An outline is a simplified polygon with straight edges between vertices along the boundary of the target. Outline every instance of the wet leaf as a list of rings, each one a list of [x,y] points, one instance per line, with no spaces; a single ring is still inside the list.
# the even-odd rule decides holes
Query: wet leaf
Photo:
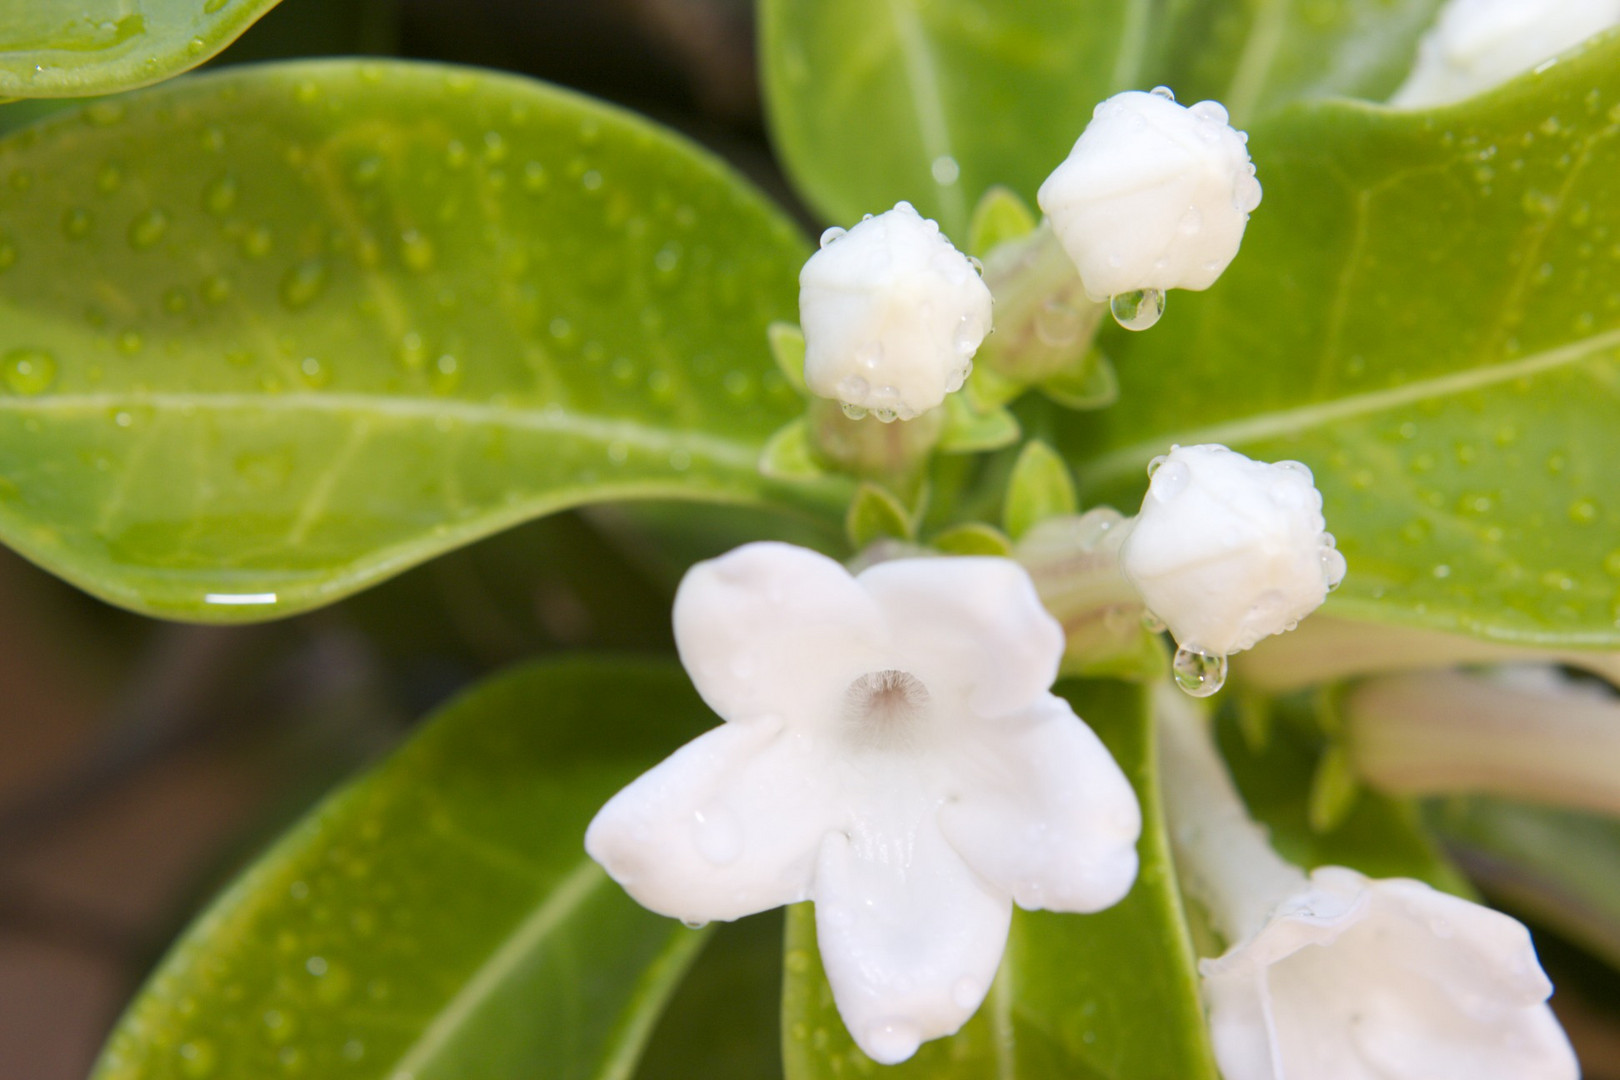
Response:
[[[236,881],[185,933],[119,1022],[94,1074],[95,1080],[241,1080],[283,1075],[382,1080],[545,1075],[550,1080],[627,1078],[667,999],[707,937],[636,906],[582,851],[584,827],[607,796],[713,720],[675,666],[660,662],[576,661],[522,668],[486,684],[443,710],[388,761],[327,800]]]
[[[819,506],[836,521],[848,496],[841,482],[771,483],[755,467],[766,438],[799,412],[800,401],[772,364],[765,327],[793,311],[804,243],[787,220],[723,167],[682,141],[618,111],[525,79],[408,63],[329,62],[256,67],[177,83],[54,118],[0,142],[0,537],[33,560],[108,600],[152,614],[214,620],[265,618],[317,606],[502,527],[581,501],[658,496]]]
[[[783,1018],[783,1041],[787,1080],[819,1080],[857,1076],[953,1080],[1025,1077],[1070,1077],[1079,1080],[1141,1080],[1166,1076],[1184,1080],[1216,1080],[1199,1000],[1192,952],[1160,813],[1147,692],[1115,682],[1068,682],[1058,686],[1109,747],[1136,788],[1143,804],[1142,870],[1131,894],[1117,906],[1092,916],[1015,911],[1008,949],[987,1001],[956,1036],[924,1044],[915,1057],[895,1068],[880,1068],[856,1048],[837,1015],[816,951],[813,909],[808,903],[789,910]]]
[[[272,7],[278,0],[26,0],[7,4],[0,22],[0,99],[89,96],[140,87],[174,76],[203,62],[226,47]]]
[[[1267,191],[1236,262],[1208,293],[1173,293],[1163,323],[1145,335],[1115,334],[1105,347],[1116,358],[1121,388],[1119,404],[1068,425],[1085,496],[1132,506],[1141,491],[1143,464],[1175,443],[1221,442],[1263,459],[1299,459],[1313,468],[1351,572],[1328,606],[1336,614],[1546,645],[1616,647],[1620,588],[1620,475],[1612,467],[1620,351],[1620,212],[1611,181],[1620,167],[1620,40],[1612,35],[1545,70],[1457,108],[1413,113],[1336,102],[1296,109],[1254,128],[1251,143]]]
[[[1138,88],[1152,68],[1163,22],[1153,20],[1153,5],[1121,0],[1035,4],[1014,0],[880,0],[768,0],[760,5],[762,76],[774,142],[799,190],[828,221],[848,225],[905,199],[936,220],[959,247],[968,244],[970,215],[981,196],[993,185],[1004,184],[1031,206],[1040,181],[1065,157],[1101,99],[1118,89]]]

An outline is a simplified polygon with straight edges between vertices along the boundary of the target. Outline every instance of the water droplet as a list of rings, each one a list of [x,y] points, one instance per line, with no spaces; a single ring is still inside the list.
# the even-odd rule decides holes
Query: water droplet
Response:
[[[838,240],[847,235],[847,230],[841,227],[833,226],[826,229],[821,235],[819,241],[820,248],[826,248]]]
[[[1164,460],[1152,471],[1150,485],[1150,494],[1160,502],[1168,502],[1181,494],[1189,486],[1191,474],[1186,464],[1181,461]]]
[[[273,234],[267,226],[259,225],[247,230],[241,237],[239,244],[239,250],[244,257],[254,260],[262,259],[269,255],[273,248]]]
[[[930,167],[931,174],[935,182],[942,186],[948,186],[956,184],[960,177],[960,167],[956,159],[948,155],[941,155],[933,160]]]
[[[508,155],[508,147],[502,135],[498,132],[493,130],[485,133],[483,137],[483,156],[486,163],[493,165],[505,161]]]
[[[845,401],[841,406],[842,411],[845,416],[852,420],[861,420],[867,416],[867,410],[860,406]]]
[[[405,265],[414,272],[423,273],[432,269],[437,258],[432,241],[417,229],[407,229],[401,235],[401,258]]]
[[[1587,498],[1581,498],[1571,503],[1568,509],[1568,517],[1575,524],[1588,524],[1596,520],[1599,515],[1597,503],[1593,499]]]
[[[708,925],[708,920],[692,919],[682,919],[683,925],[692,930],[697,930],[702,929]]]
[[[80,207],[74,207],[65,212],[62,222],[62,227],[64,235],[71,240],[84,238],[93,228],[94,220],[93,215],[87,209]]]
[[[201,1080],[211,1075],[217,1063],[217,1053],[210,1042],[200,1039],[194,1039],[181,1044],[177,1050],[182,1073],[187,1077]]]
[[[1166,630],[1167,624],[1155,614],[1149,611],[1143,611],[1141,618],[1141,625],[1149,634],[1159,634]]]
[[[1160,85],[1155,87],[1149,92],[1153,95],[1172,102],[1176,100],[1174,93],[1168,86]]]
[[[230,280],[222,275],[213,274],[203,280],[200,287],[200,292],[205,302],[211,305],[218,305],[223,303],[231,297],[232,289]]]
[[[116,191],[122,185],[123,175],[120,166],[112,161],[103,165],[97,174],[95,183],[98,191],[102,194],[110,194]]]
[[[1116,322],[1125,329],[1135,331],[1147,330],[1158,322],[1163,313],[1165,305],[1164,291],[1157,289],[1146,289],[1118,294],[1110,298],[1110,310]]]
[[[130,224],[127,235],[130,245],[139,250],[149,249],[159,243],[167,232],[169,221],[167,214],[159,208],[152,208],[137,216]]]
[[[128,355],[132,355],[141,351],[144,346],[144,339],[138,331],[132,330],[126,330],[119,335],[117,341],[118,350]]]
[[[1212,654],[1196,648],[1181,646],[1176,652],[1173,663],[1175,681],[1182,690],[1193,697],[1208,697],[1219,691],[1224,684],[1227,673],[1227,658],[1223,655]]]
[[[55,380],[57,367],[56,360],[50,353],[36,349],[22,348],[13,350],[6,354],[4,361],[4,377],[6,385],[15,393],[22,395],[35,395],[46,391]]]
[[[869,371],[876,369],[883,358],[884,352],[884,345],[878,341],[869,341],[855,348],[854,358],[865,368]]]
[[[547,188],[549,181],[548,173],[544,166],[538,161],[530,161],[525,166],[523,172],[523,187],[532,194],[539,194]]]
[[[327,263],[322,258],[309,258],[291,267],[282,278],[280,285],[280,298],[289,309],[299,310],[313,303],[325,289],[329,275]]]
[[[319,389],[329,384],[332,377],[330,368],[318,358],[313,356],[307,356],[299,363],[299,371],[302,381],[311,388]]]
[[[582,187],[589,192],[599,191],[603,185],[603,177],[599,171],[593,169],[585,172],[580,179]]]
[[[440,355],[434,363],[430,376],[430,387],[435,393],[448,394],[458,386],[462,377],[462,368],[457,357],[448,353]]]

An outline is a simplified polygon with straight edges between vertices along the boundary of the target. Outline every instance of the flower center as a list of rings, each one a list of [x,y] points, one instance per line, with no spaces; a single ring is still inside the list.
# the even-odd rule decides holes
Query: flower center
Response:
[[[908,741],[918,721],[927,710],[930,700],[927,688],[919,679],[905,671],[889,669],[863,674],[851,683],[846,693],[846,714],[861,741],[885,745]]]

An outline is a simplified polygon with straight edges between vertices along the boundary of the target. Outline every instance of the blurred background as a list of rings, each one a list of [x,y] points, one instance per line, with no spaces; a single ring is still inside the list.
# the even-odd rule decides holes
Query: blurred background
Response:
[[[255,627],[217,628],[157,623],[105,606],[0,549],[0,1076],[22,1080],[78,1080],[86,1075],[108,1029],[164,948],[221,883],[331,787],[389,750],[418,719],[461,687],[510,663],[563,649],[667,650],[669,600],[684,565],[747,538],[781,534],[782,524],[735,513],[707,512],[700,523],[652,505],[557,515],[452,554],[347,602],[295,619]],[[705,143],[805,219],[769,155],[754,73],[752,0],[286,0],[213,64],[310,55],[387,54],[465,62],[538,76],[630,107]],[[1620,983],[1611,969],[1538,928],[1536,937],[1559,991],[1554,1001],[1594,1080],[1620,1077]],[[26,122],[60,103],[0,105],[0,131]],[[631,522],[659,526],[656,547]],[[775,1004],[746,1003],[768,1024]],[[754,937],[780,924],[755,922]]]

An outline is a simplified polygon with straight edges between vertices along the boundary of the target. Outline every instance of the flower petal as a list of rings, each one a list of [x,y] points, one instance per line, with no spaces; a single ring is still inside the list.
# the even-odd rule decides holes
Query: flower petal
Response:
[[[584,837],[587,852],[645,908],[689,922],[730,920],[808,897],[821,837],[845,825],[829,778],[833,775],[817,746],[772,722],[721,726],[690,742],[614,796],[593,819]]]
[[[965,696],[970,709],[983,716],[997,716],[1022,710],[1044,695],[1055,681],[1064,646],[1063,629],[1041,604],[1028,573],[1014,561],[989,556],[898,560],[873,566],[860,574],[858,580],[880,605],[893,633],[899,666],[920,678],[936,694],[943,689],[955,696]]]
[[[1024,909],[1084,912],[1103,910],[1124,898],[1134,882],[1139,863],[1135,846],[1141,830],[1141,814],[1135,792],[1106,747],[1064,700],[1050,695],[1018,716],[1001,721],[1007,729],[988,731],[955,754],[952,799],[940,810],[941,832],[975,871],[1008,893]]]
[[[880,611],[870,596],[838,562],[812,551],[779,542],[750,543],[718,558],[695,565],[682,580],[674,604],[674,631],[681,660],[703,699],[727,721],[747,721],[766,715],[777,715],[792,725],[840,716],[839,700],[854,679],[880,665],[873,657],[888,635]]]
[[[817,933],[822,959],[840,1015],[860,1048],[879,1063],[893,1064],[910,1058],[922,1041],[954,1033],[977,1009],[988,990],[1005,947],[1011,916],[1010,902],[971,871],[940,835],[928,807],[921,820],[909,827],[879,831],[868,822],[848,835],[836,832],[823,841],[815,884]]]
[[[1202,967],[1217,1059],[1227,1080],[1273,1080],[1303,1076],[1319,1080],[1574,1080],[1578,1073],[1574,1055],[1544,1000],[1550,990],[1525,929],[1510,917],[1406,879],[1371,881],[1347,868],[1325,867],[1313,872],[1310,890],[1286,902],[1262,932]]]

